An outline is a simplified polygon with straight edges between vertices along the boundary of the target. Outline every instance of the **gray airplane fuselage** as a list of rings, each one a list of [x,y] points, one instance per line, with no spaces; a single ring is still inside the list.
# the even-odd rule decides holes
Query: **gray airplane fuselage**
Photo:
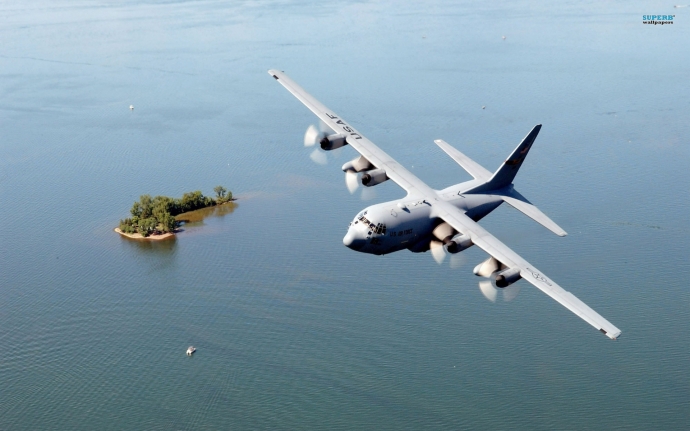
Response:
[[[432,230],[443,221],[432,216],[432,203],[425,199],[415,199],[408,197],[370,206],[358,213],[350,224],[347,233],[342,241],[347,247],[360,252],[381,255],[407,249],[414,252],[426,252],[433,238]],[[473,220],[478,221],[503,203],[502,196],[482,194],[464,194],[481,182],[474,180],[452,186],[437,192],[436,199],[448,202],[464,212]]]

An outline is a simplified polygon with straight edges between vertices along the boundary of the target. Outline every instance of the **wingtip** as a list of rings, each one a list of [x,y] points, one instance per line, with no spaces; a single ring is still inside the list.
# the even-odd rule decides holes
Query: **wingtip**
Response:
[[[613,340],[617,340],[620,336],[622,333],[622,331],[618,330],[615,331],[617,332],[612,332],[610,333],[605,330],[602,328],[601,327],[600,332],[601,332],[609,338]]]

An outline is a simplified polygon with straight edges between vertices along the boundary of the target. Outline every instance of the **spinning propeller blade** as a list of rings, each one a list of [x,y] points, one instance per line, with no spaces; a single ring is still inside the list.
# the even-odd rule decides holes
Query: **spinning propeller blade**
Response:
[[[334,133],[325,123],[321,121],[318,128],[314,125],[310,125],[307,129],[304,136],[304,147],[312,147],[321,142],[322,139],[327,136]],[[320,165],[326,165],[328,162],[328,154],[317,147],[310,155],[311,160]],[[340,149],[328,152],[337,158],[340,154]]]
[[[488,300],[492,302],[496,302],[496,300],[498,293],[498,289],[495,288],[490,281],[487,280],[479,282],[479,288],[481,292]]]
[[[321,165],[325,165],[328,163],[328,159],[326,154],[319,149],[317,148],[309,155],[310,159],[316,163]]]
[[[321,138],[321,134],[318,129],[314,125],[310,125],[307,130],[304,136],[304,146],[309,147],[313,146],[318,142],[319,142]]]
[[[361,179],[361,173],[357,173],[349,171],[345,172],[345,182],[348,190],[350,194],[354,194],[359,188]],[[376,192],[374,188],[370,187],[363,187],[361,193],[360,198],[365,201],[373,199],[376,197]]]
[[[461,253],[454,253],[456,254],[451,254],[450,259],[450,266],[452,269],[456,269],[462,267],[466,262],[467,261],[466,256]]]
[[[496,288],[492,282],[493,281],[485,280],[479,282],[479,288],[481,292],[488,300],[492,302],[496,302],[498,295],[499,291],[503,291],[502,292],[503,301],[508,302],[514,300],[520,291],[520,286],[516,284],[513,284],[504,288]]]
[[[439,265],[442,264],[446,256],[446,252],[441,241],[432,240],[430,243],[430,251],[434,259]]]
[[[364,187],[361,194],[361,199],[365,201],[373,199],[376,197],[376,190],[370,187]]]
[[[349,171],[345,173],[345,179],[346,185],[350,194],[354,194],[354,192],[358,189],[360,180],[358,175],[357,173]]]
[[[509,302],[515,299],[518,294],[519,294],[520,290],[520,285],[516,283],[503,288],[503,297],[504,301]]]
[[[313,147],[325,137],[335,132],[321,120],[318,129],[316,125],[310,125],[307,129],[304,136],[304,147]],[[330,151],[322,151],[319,146],[311,152],[309,156],[312,161],[320,165],[327,165],[330,158],[338,158],[341,156],[343,147]],[[359,189],[361,173],[346,172],[345,176],[345,180],[348,191],[353,194]],[[362,190],[361,197],[362,200],[371,200],[376,196],[376,192],[371,188],[366,187]]]

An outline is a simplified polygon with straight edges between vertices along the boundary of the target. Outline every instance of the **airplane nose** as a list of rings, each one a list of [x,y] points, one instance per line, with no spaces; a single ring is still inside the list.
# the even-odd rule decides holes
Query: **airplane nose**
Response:
[[[355,233],[350,230],[349,229],[343,240],[344,245],[353,250],[359,250],[366,244],[366,239],[358,238]]]

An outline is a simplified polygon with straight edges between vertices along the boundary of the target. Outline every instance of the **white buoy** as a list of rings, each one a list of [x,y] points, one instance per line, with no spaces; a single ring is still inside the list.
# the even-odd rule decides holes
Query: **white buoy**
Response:
[[[502,39],[505,40],[506,38],[505,34],[503,37],[502,35]]]
[[[132,106],[131,104],[129,107],[130,110],[133,110],[134,108],[133,104]]]

